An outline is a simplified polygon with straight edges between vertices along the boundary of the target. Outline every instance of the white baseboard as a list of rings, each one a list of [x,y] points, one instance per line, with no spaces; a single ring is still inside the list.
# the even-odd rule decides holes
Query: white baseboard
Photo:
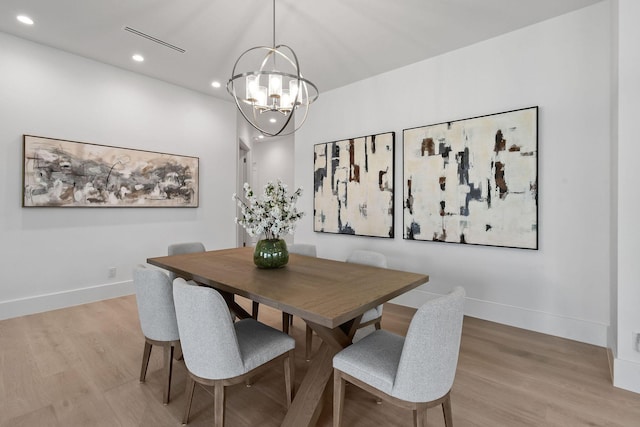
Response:
[[[607,325],[507,305],[475,299],[467,297],[465,301],[465,314],[471,316],[512,326],[587,343],[607,348]],[[132,280],[114,283],[6,301],[0,301],[0,320],[47,311],[133,294],[134,290]],[[427,301],[440,295],[419,289],[415,289],[392,300],[393,303],[418,308]]]
[[[5,301],[0,301],[0,320],[63,308],[133,294],[134,292],[133,281],[125,281],[53,293]]]
[[[616,387],[631,391],[636,393],[640,393],[640,363],[621,359],[615,357],[613,366],[614,376],[613,385]]]
[[[607,348],[608,338],[608,325],[524,308],[466,297],[465,302],[465,315],[529,330],[582,342]],[[415,289],[394,299],[390,302],[416,308],[439,295],[419,289]]]

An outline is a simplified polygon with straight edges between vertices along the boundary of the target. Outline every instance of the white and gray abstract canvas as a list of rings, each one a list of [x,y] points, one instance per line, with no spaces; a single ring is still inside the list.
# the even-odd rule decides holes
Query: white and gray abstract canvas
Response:
[[[314,145],[314,231],[332,233],[394,238],[394,152],[395,132],[374,135]]]
[[[70,141],[28,135],[24,135],[23,207],[197,207],[199,190],[199,158],[184,156]]]
[[[404,238],[409,239],[534,249],[538,247],[537,195],[538,191],[537,162],[537,107],[403,130],[404,214]]]

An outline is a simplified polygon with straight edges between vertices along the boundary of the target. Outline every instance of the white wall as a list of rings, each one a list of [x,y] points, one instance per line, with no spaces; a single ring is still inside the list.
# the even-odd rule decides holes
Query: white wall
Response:
[[[308,189],[299,205],[309,213],[299,227],[294,240],[317,244],[319,256],[343,260],[352,249],[368,248],[386,253],[391,267],[430,274],[430,283],[396,300],[415,307],[435,294],[443,294],[456,285],[463,285],[467,291],[466,314],[478,317],[604,346],[609,322],[610,242],[609,238],[610,210],[610,120],[609,116],[610,76],[610,5],[605,2],[524,29],[322,94],[312,107],[307,122],[296,134],[296,184]],[[402,129],[505,111],[539,105],[539,251],[402,240]],[[312,224],[313,194],[313,144],[388,131],[396,131],[395,221],[396,239],[382,239],[314,233]]]
[[[294,145],[295,139],[293,134],[287,136],[266,138],[259,140],[253,142],[251,151],[252,173],[252,185],[257,194],[262,194],[263,189],[267,182],[279,179],[284,183],[289,186],[289,191],[294,191],[294,172],[295,168],[294,161]],[[288,242],[293,242],[293,236],[289,235],[281,236]]]
[[[617,13],[618,35],[618,51],[617,132],[618,136],[617,157],[617,181],[618,185],[617,198],[617,282],[617,310],[615,322],[617,321],[616,353],[614,363],[614,385],[640,393],[640,349],[636,348],[635,335],[640,334],[640,264],[637,259],[640,252],[638,217],[640,209],[640,198],[638,194],[638,160],[640,156],[640,146],[637,136],[638,117],[640,117],[640,51],[637,44],[640,39],[640,29],[637,24],[640,13],[640,3],[636,0],[618,0],[613,11]]]
[[[253,163],[253,170],[254,174],[253,179],[257,190],[261,191],[264,186],[268,182],[280,179],[286,184],[293,188],[294,182],[294,136],[267,138],[254,142],[252,147]]]
[[[234,206],[230,196],[235,190],[235,161],[237,154],[235,130],[235,105],[192,91],[0,33],[0,212],[0,265],[3,275],[0,285],[0,319],[128,293],[132,291],[131,268],[151,256],[164,255],[170,242],[201,240],[209,249],[235,246]],[[27,134],[200,157],[200,208],[133,208],[105,209],[21,208],[22,134]],[[110,267],[117,267],[117,277],[110,279],[107,272]]]

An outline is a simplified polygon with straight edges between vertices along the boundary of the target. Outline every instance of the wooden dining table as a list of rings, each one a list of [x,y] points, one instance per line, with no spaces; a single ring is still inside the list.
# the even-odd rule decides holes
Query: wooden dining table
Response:
[[[234,301],[235,294],[302,318],[322,340],[319,350],[315,354],[281,426],[299,427],[315,425],[322,409],[323,395],[332,375],[332,358],[336,353],[350,344],[364,312],[429,281],[428,275],[374,267],[294,254],[290,254],[289,262],[285,267],[277,269],[259,269],[253,263],[253,248],[244,247],[188,254],[148,258],[148,263],[170,271],[187,280],[193,280],[201,285],[212,287],[221,292],[231,311],[241,318],[252,316]]]

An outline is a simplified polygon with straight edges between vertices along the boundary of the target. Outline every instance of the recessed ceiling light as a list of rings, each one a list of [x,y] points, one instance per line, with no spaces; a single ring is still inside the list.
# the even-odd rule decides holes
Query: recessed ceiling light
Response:
[[[18,15],[17,18],[18,21],[24,24],[29,25],[33,25],[34,23],[34,21],[29,17],[25,15]]]
[[[212,87],[215,88],[219,88],[221,87],[221,83],[218,81],[213,81],[211,84]]]
[[[272,123],[276,123],[277,120],[275,118],[271,118],[269,121]]]
[[[132,57],[133,60],[137,62],[142,62],[144,61],[144,57],[142,55],[138,54],[134,54]]]
[[[263,139],[264,138],[264,134],[263,136],[262,134],[258,136],[259,139]]]

